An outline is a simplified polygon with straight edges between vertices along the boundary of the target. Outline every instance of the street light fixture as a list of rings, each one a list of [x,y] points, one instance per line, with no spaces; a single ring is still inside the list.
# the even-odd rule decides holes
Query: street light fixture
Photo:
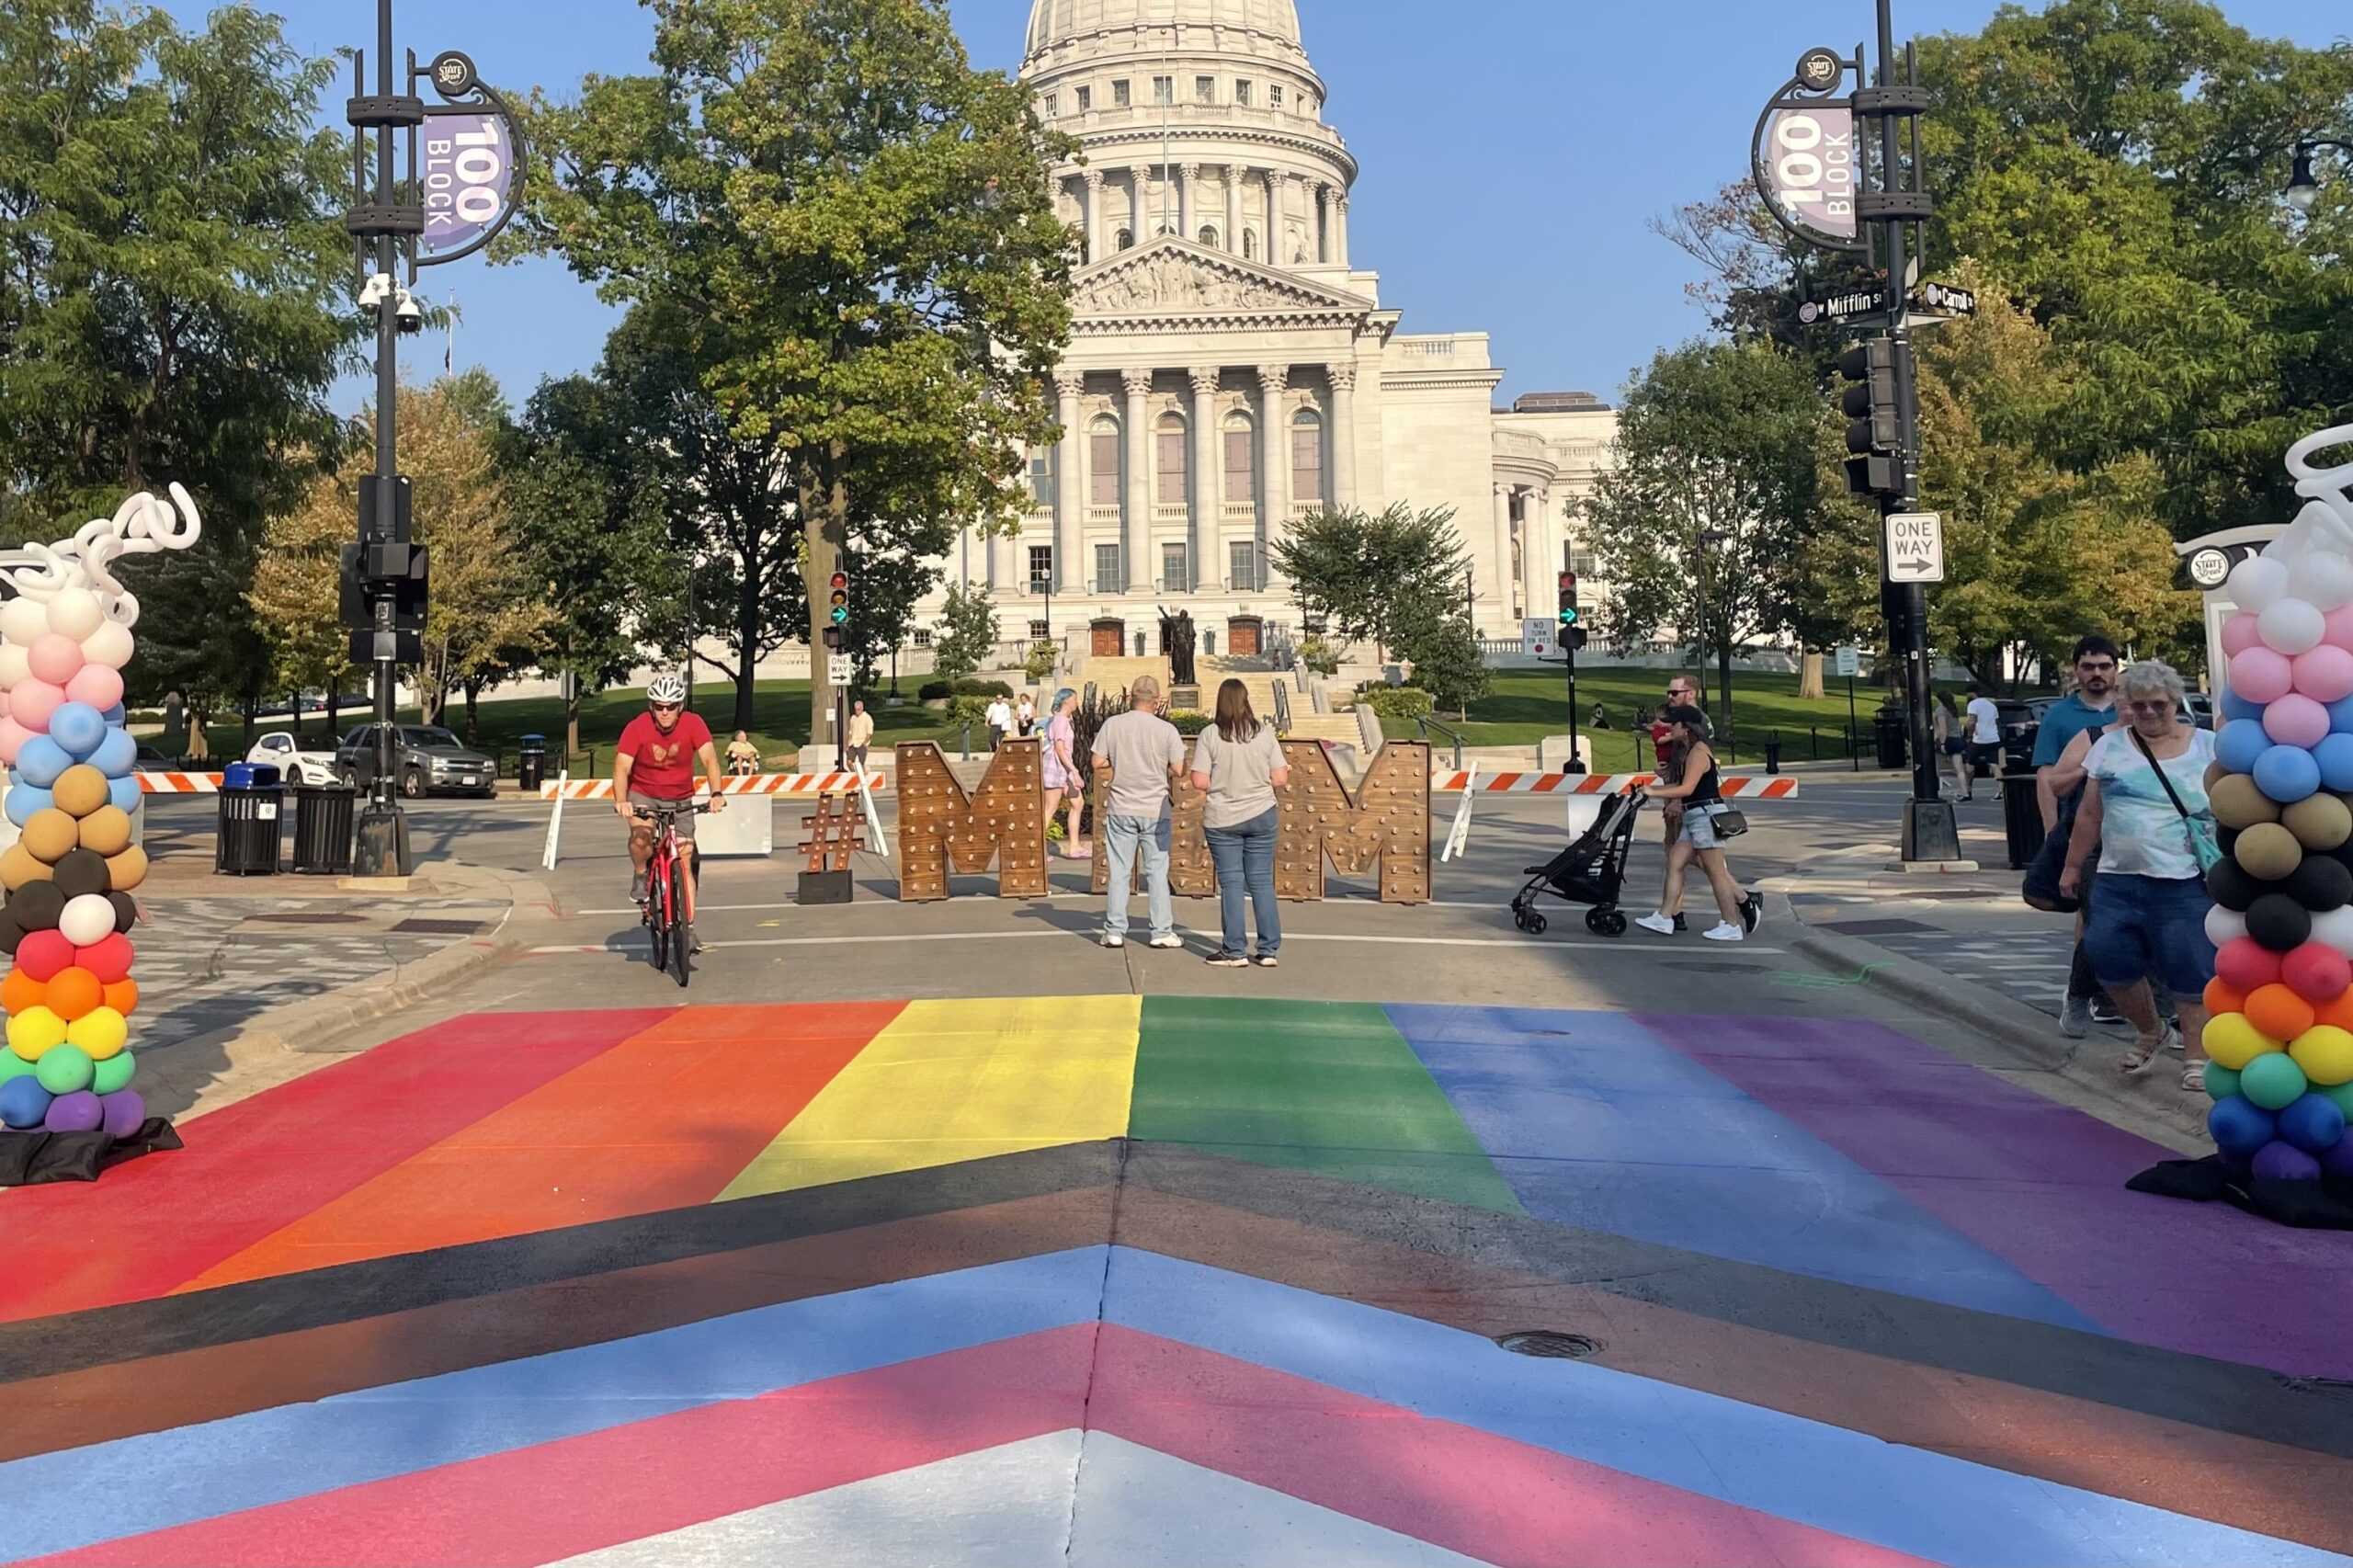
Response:
[[[2319,201],[2321,187],[2313,170],[2313,155],[2319,149],[2327,148],[2353,154],[2353,143],[2324,139],[2301,142],[2294,149],[2294,160],[2290,178],[2284,191],[2287,201],[2300,212],[2308,214],[2313,210]]]

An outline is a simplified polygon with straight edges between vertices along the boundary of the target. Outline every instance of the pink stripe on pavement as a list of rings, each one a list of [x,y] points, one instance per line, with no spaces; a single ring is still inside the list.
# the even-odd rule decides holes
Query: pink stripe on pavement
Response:
[[[1108,1323],[1102,1326],[1088,1410],[1089,1426],[1144,1446],[1505,1568],[1607,1563],[1630,1568],[1690,1564],[1800,1563],[1832,1568],[1884,1568],[1925,1560],[1456,1424],[1430,1418],[1336,1389]]]
[[[771,1504],[1084,1424],[1088,1365],[1098,1325],[1086,1323],[616,1426],[37,1559],[24,1568],[526,1568],[699,1524]]]

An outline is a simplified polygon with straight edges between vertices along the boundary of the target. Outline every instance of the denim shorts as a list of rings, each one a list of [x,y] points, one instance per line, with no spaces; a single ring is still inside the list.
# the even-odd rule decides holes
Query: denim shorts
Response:
[[[2095,880],[2082,946],[2096,976],[2106,988],[2124,987],[2145,978],[2154,978],[2177,996],[2196,996],[2214,975],[2215,949],[2204,926],[2211,903],[2200,878],[2175,879],[2102,872]]]
[[[1730,808],[1722,803],[1711,801],[1705,805],[1687,808],[1682,816],[1682,835],[1696,850],[1721,849],[1723,846],[1714,829],[1714,813]]]

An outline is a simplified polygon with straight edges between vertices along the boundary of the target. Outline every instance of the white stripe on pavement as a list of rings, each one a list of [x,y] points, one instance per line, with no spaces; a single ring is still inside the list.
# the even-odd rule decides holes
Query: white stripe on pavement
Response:
[[[1468,947],[1495,947],[1635,952],[1665,957],[1692,957],[1707,950],[1690,947],[1679,952],[1645,944],[1630,944],[1620,941],[1551,941],[1539,937],[1428,937],[1286,932],[1285,943],[1299,941]],[[1054,930],[1047,931],[896,934],[886,938],[872,936],[706,940],[703,951],[738,949],[852,945],[868,946],[885,939],[893,943],[1058,939],[1095,944],[1092,931]],[[625,946],[610,944],[551,945],[530,949],[528,957],[584,954],[631,955],[644,943],[632,932]],[[1724,944],[1728,948],[1745,952],[1779,955],[1786,949],[1744,944]],[[1132,937],[1126,946],[1150,950],[1142,937]]]

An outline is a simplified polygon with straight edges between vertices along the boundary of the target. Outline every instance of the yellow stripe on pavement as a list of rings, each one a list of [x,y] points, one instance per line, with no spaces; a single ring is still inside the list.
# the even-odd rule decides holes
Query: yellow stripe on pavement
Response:
[[[1141,1000],[1134,995],[911,1002],[720,1194],[721,1201],[1123,1135],[1128,1126],[1141,1020]]]

